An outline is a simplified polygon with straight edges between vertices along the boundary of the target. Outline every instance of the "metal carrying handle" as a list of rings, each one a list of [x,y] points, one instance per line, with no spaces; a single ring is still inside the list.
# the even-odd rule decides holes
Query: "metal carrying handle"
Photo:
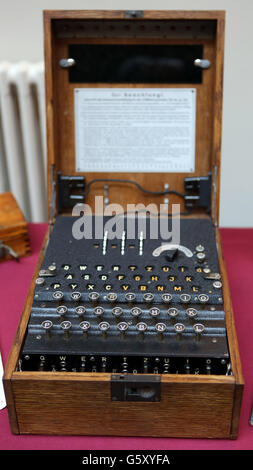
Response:
[[[0,240],[0,258],[3,257],[5,257],[7,255],[11,255],[14,259],[18,260],[19,258],[18,254],[10,247],[8,245],[4,244],[2,240]]]
[[[193,256],[193,252],[188,248],[182,245],[179,245],[162,243],[160,246],[155,249],[152,253],[153,256],[157,257],[165,251],[178,249],[180,251],[184,253],[187,257],[191,257]]]

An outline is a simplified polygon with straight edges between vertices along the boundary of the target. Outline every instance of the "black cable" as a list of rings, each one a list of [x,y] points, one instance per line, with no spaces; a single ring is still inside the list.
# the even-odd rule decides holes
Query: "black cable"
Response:
[[[155,191],[151,191],[144,188],[138,183],[134,181],[130,180],[114,179],[107,179],[101,178],[103,179],[96,179],[92,180],[88,183],[87,184],[86,189],[83,194],[85,196],[89,193],[91,185],[98,182],[114,182],[128,184],[132,184],[136,186],[139,190],[147,194],[158,196],[167,195],[167,194],[171,194],[184,198],[185,194],[179,192],[174,190]]]

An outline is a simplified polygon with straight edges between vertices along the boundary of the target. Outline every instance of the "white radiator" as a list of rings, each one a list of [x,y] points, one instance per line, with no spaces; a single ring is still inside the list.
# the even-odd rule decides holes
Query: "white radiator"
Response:
[[[42,222],[47,220],[46,172],[46,136],[44,82],[44,63],[38,63],[33,64],[25,62],[13,63],[1,62],[0,67],[0,192],[11,191],[14,195],[27,221],[36,222]]]

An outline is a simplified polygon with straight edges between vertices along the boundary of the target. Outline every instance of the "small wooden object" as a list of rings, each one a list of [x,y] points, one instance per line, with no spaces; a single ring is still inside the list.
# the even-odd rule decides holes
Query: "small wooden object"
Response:
[[[0,247],[2,243],[2,248],[0,254],[0,261],[16,258],[17,259],[26,256],[30,253],[30,249],[27,225],[26,221],[12,193],[10,192],[0,194]]]
[[[224,32],[225,15],[223,11],[147,11],[137,12],[115,11],[46,11],[44,15],[45,37],[46,96],[48,168],[48,202],[51,225],[58,214],[57,198],[58,194],[57,173],[80,176],[83,172],[76,172],[75,157],[75,138],[73,88],[104,87],[148,88],[153,87],[192,87],[192,84],[142,84],[74,83],[68,80],[68,70],[59,66],[60,59],[69,57],[69,46],[75,44],[142,44],[203,45],[203,58],[211,61],[211,67],[204,71],[201,83],[193,84],[197,91],[196,130],[196,151],[195,172],[188,174],[175,172],[168,175],[161,173],[85,173],[86,183],[95,178],[121,178],[133,180],[148,189],[160,192],[168,177],[171,189],[184,192],[184,177],[206,175],[211,171],[213,179],[211,212],[209,216],[203,209],[192,210],[192,217],[211,217],[216,235],[220,270],[222,276],[225,317],[232,371],[232,375],[161,374],[161,400],[156,402],[135,402],[113,401],[111,395],[111,373],[21,371],[18,364],[30,314],[36,280],[43,259],[50,231],[47,232],[15,339],[6,368],[4,380],[9,415],[12,433],[20,434],[105,435],[236,439],[238,431],[243,385],[243,380],[227,277],[218,227],[219,215],[219,196],[221,137],[222,95]],[[114,185],[110,190],[110,202],[119,203],[125,207],[126,203],[142,203],[146,205],[153,201],[151,196],[140,193],[135,187]],[[94,195],[103,195],[104,184],[93,185],[85,201],[93,208]],[[176,195],[170,197],[170,202],[180,202]],[[162,203],[164,197],[158,197],[155,202]]]

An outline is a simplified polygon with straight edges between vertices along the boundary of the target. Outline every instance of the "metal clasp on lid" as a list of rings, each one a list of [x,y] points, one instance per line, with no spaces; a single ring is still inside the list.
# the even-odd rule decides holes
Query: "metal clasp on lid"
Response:
[[[124,11],[124,17],[127,18],[142,18],[144,15],[144,11],[142,10],[128,10]]]
[[[206,69],[207,69],[211,66],[211,62],[209,60],[205,59],[195,59],[194,61],[194,65],[199,68]]]
[[[157,375],[123,374],[111,374],[111,401],[115,401],[146,402],[157,402],[161,401],[161,377]]]
[[[76,65],[76,63],[75,59],[71,58],[62,58],[59,62],[60,67],[64,68],[68,68],[72,67]]]

